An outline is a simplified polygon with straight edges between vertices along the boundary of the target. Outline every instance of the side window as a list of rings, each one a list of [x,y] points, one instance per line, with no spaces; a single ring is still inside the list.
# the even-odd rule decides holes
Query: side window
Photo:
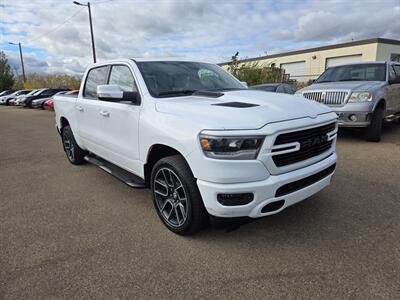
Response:
[[[106,83],[106,78],[107,74],[108,66],[102,66],[104,67],[100,67],[92,69],[88,73],[83,93],[83,96],[86,98],[93,99],[97,99],[97,85],[101,85]]]
[[[396,78],[396,74],[395,71],[394,66],[390,66],[392,67],[389,67],[389,77],[392,81],[393,80]]]
[[[277,93],[285,93],[284,86],[285,85],[279,85],[276,90]]]
[[[119,85],[122,90],[125,91],[130,92],[137,91],[134,79],[129,67],[121,65],[113,65],[111,71],[109,80],[109,84],[112,84]]]
[[[43,96],[49,96],[53,95],[53,91],[51,90],[47,90],[43,91],[40,95]]]
[[[393,67],[395,71],[397,77],[400,77],[400,65],[394,65]]]

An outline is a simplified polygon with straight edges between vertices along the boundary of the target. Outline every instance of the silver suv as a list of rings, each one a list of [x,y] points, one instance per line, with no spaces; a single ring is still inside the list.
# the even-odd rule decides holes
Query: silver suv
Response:
[[[329,68],[311,85],[296,92],[296,95],[328,105],[338,116],[338,125],[344,127],[364,127],[366,140],[375,142],[379,142],[381,138],[382,120],[393,121],[400,121],[400,63],[396,62],[365,62],[338,66]]]

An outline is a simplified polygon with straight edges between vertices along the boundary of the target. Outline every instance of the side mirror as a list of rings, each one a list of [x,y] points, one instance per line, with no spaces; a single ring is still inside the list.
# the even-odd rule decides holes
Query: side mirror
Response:
[[[248,87],[248,86],[247,82],[243,81],[239,81],[245,86]]]
[[[140,96],[138,92],[127,92],[122,90],[119,85],[114,85],[110,84],[112,85],[101,85],[97,86],[97,95],[100,100],[114,102],[118,102],[127,101],[131,102],[136,105],[140,104]]]
[[[311,79],[308,81],[308,85],[310,85],[316,82],[316,79]]]

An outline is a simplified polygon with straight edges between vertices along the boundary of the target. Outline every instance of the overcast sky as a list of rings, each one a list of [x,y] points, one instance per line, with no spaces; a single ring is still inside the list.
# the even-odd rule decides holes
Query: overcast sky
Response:
[[[360,1],[356,0],[340,1],[297,1],[285,0],[277,1],[205,0],[201,1],[189,0],[172,1],[91,0],[97,58],[100,61],[113,58],[128,57],[172,57],[189,57],[212,62],[222,62],[228,60],[238,50],[241,58],[250,57],[347,41],[379,37],[400,39],[400,0]],[[7,43],[21,41],[23,47],[26,72],[82,74],[86,67],[92,60],[87,8],[72,4],[72,0],[0,0],[0,47],[8,56],[14,70],[20,71],[18,47]]]

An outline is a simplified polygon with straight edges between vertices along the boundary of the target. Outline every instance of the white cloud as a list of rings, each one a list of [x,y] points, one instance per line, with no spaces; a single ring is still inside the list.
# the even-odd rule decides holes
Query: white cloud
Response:
[[[168,1],[92,0],[92,9],[97,55],[99,61],[112,58],[142,56],[187,56],[214,62],[227,61],[234,52],[239,51],[242,57],[263,55],[266,50],[276,52],[282,49],[290,49],[303,48],[308,45],[322,44],[374,37],[400,38],[400,5],[398,0],[376,1],[271,1],[194,1]],[[71,0],[3,0],[0,9],[0,27],[3,33],[0,37],[0,44],[5,44],[9,41],[21,41],[25,50],[27,71],[50,72],[64,72],[79,75],[92,60],[87,8],[73,5]],[[8,52],[11,63],[19,66],[18,55],[14,52]],[[42,54],[27,51],[32,48],[39,49]],[[61,23],[73,14],[77,14],[61,26]]]

